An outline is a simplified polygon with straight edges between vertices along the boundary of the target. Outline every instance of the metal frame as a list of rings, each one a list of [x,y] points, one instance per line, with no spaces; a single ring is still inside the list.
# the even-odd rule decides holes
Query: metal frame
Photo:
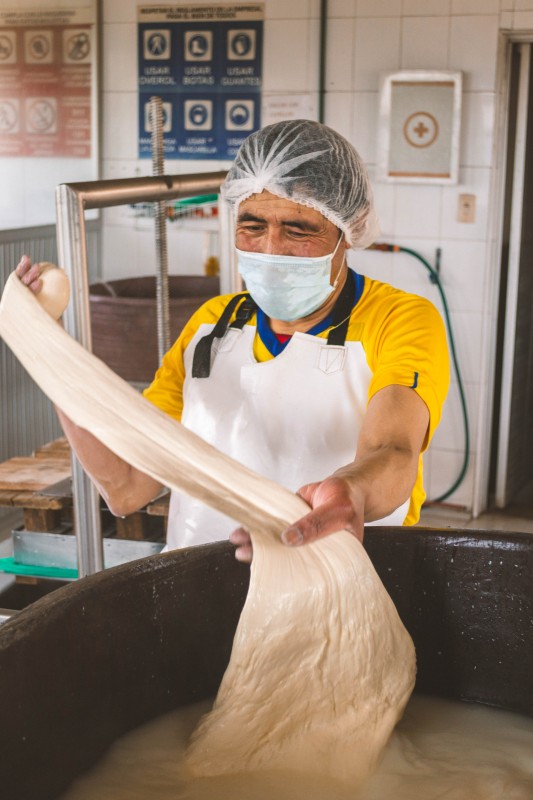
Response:
[[[64,317],[66,331],[88,350],[92,350],[85,215],[87,210],[141,202],[156,202],[218,192],[227,172],[212,172],[190,175],[173,175],[65,184],[58,185],[56,191],[57,239],[59,265],[67,272],[71,285],[71,300]],[[74,519],[78,549],[78,575],[82,577],[103,569],[104,565],[98,493],[76,458],[72,457]],[[232,291],[236,280],[231,251],[231,228],[228,209],[221,203],[221,239],[220,244],[221,292]]]
[[[508,502],[508,480],[509,442],[515,349],[522,234],[523,203],[526,156],[528,109],[530,88],[529,81],[531,54],[531,43],[521,43],[520,48],[520,67],[513,170],[507,284],[506,296],[501,385],[501,393],[497,455],[495,502],[496,508],[505,508]]]

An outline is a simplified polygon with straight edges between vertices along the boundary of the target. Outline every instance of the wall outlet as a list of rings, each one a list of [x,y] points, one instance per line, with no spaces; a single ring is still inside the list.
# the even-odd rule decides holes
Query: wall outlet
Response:
[[[459,197],[458,204],[457,221],[461,223],[474,223],[476,214],[476,195],[472,194],[460,194]]]

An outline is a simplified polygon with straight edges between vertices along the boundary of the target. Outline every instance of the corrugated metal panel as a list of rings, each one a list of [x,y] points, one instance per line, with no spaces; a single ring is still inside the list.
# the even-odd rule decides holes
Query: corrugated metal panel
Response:
[[[51,403],[28,375],[4,343],[0,339],[0,462],[18,455],[29,455],[39,446],[61,435],[61,430]],[[25,252],[33,260],[57,263],[56,232],[54,226],[50,227],[0,233],[0,292],[9,274]],[[87,232],[91,279],[97,276],[95,267],[98,239],[98,232],[95,225]]]

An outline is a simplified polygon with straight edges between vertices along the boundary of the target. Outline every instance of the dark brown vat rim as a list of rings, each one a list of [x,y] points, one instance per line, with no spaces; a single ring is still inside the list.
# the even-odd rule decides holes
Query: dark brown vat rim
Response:
[[[151,557],[86,578],[43,598],[0,627],[0,705],[5,723],[0,734],[2,786],[8,798],[55,798],[74,777],[93,763],[112,741],[126,731],[159,714],[214,693],[228,661],[233,634],[247,590],[249,569],[234,560],[232,547],[224,542]],[[481,702],[533,715],[533,538],[530,534],[446,529],[367,528],[365,546],[415,642],[418,658],[418,691],[457,699]]]

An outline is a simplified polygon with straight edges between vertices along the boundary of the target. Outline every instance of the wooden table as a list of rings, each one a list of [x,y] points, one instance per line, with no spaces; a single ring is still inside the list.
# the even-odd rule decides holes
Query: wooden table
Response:
[[[12,458],[0,464],[0,506],[16,507],[23,509],[24,525],[27,531],[53,532],[67,524],[73,529],[73,508],[71,480],[70,446],[65,438],[59,438],[37,449],[32,456]],[[123,539],[164,541],[168,506],[168,492],[155,500],[143,509],[122,519],[112,516],[102,501],[102,527],[115,527],[115,537]]]

